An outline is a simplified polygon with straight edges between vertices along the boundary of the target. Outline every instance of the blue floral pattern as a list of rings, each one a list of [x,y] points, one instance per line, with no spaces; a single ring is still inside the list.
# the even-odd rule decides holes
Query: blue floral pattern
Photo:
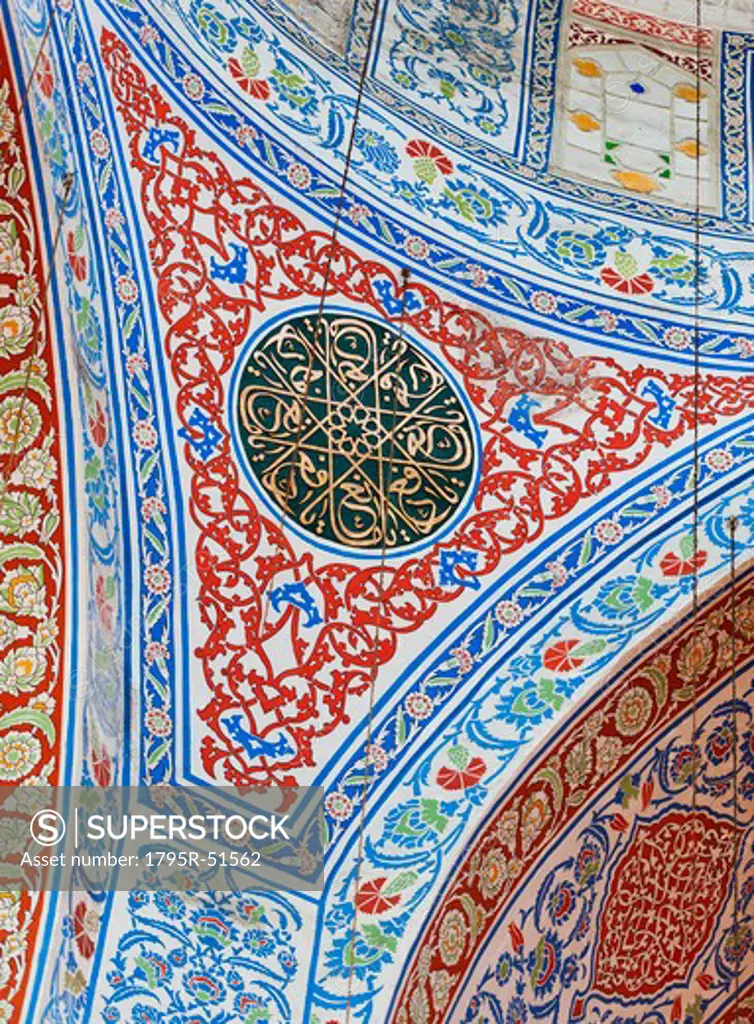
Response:
[[[303,921],[289,901],[273,894],[257,897],[218,893],[134,892],[129,898],[130,927],[123,930],[107,973],[108,993],[103,997],[102,1016],[107,1021],[135,1024],[208,1024],[227,1024],[241,1020],[245,1024],[287,1024],[293,1020],[287,992],[298,969],[295,947]]]

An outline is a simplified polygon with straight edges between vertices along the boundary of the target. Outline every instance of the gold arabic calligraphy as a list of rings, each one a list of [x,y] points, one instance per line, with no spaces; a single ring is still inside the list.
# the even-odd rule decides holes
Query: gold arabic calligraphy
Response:
[[[298,316],[278,328],[254,348],[242,375],[238,408],[243,446],[254,477],[281,512],[315,537],[362,550],[396,549],[427,539],[447,523],[464,501],[474,474],[474,447],[471,426],[465,408],[441,370],[416,347],[390,329],[351,315],[324,314],[317,327],[316,316]]]

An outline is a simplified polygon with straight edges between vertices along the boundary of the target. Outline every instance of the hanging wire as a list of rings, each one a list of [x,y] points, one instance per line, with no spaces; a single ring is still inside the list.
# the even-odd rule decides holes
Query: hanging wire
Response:
[[[365,769],[362,784],[357,847],[357,858],[350,943],[351,957],[347,986],[346,1024],[351,1024],[351,1004],[355,971],[355,946],[358,917],[358,894],[360,889],[363,861],[367,795],[370,783],[369,762],[372,739],[376,689],[379,672],[379,657],[380,629],[385,598],[385,578],[387,554],[387,525],[388,497],[392,481],[395,455],[395,439],[397,415],[397,390],[394,386],[391,390],[392,396],[392,415],[388,463],[380,495],[380,506],[382,537],[379,594],[377,609],[372,667],[370,673],[369,698],[364,748]],[[402,272],[401,303],[398,338],[398,348],[402,344],[404,336],[406,303],[410,272],[405,267]]]
[[[74,181],[74,173],[67,173],[63,179],[63,195],[58,214],[47,274],[40,296],[40,313],[31,352],[27,357],[23,388],[17,408],[11,446],[5,472],[0,475],[0,507],[4,504],[6,494],[19,446],[23,416],[28,401],[33,367],[44,339],[45,317],[48,293],[55,267],[57,253],[62,233],[66,207]]]
[[[695,123],[696,169],[694,307],[694,413],[693,419],[694,447],[693,549],[694,561],[693,588],[693,617],[696,630],[699,608],[699,447],[701,296],[702,247],[702,226],[701,219],[702,197],[701,157],[702,153],[701,106],[703,91],[701,75],[702,39],[702,0],[695,0],[696,12],[696,96]],[[736,627],[737,598],[736,531],[739,520],[732,514],[727,521],[730,537],[729,560],[730,616],[730,672],[732,715],[732,779],[734,836],[739,837],[738,810],[738,717]],[[692,822],[698,810],[698,775],[700,764],[698,753],[698,669],[695,663],[693,676],[692,743]],[[739,900],[740,888],[738,854],[736,850],[733,868],[733,935],[735,943],[739,932]],[[740,985],[741,962],[737,959],[735,963],[734,996],[735,1024],[739,1023]],[[692,878],[697,876],[699,843],[695,843],[693,853]]]
[[[24,83],[20,99],[18,112],[19,122],[23,116],[30,93],[32,84],[37,71],[49,36],[52,28],[57,7],[54,2],[51,6],[45,29],[40,42],[38,51],[33,64],[31,70]]]
[[[692,614],[693,618],[692,633],[697,634],[699,615],[699,560],[700,552],[699,537],[700,499],[699,495],[700,445],[699,415],[700,407],[700,325],[701,285],[701,221],[702,189],[701,166],[702,132],[701,110],[702,86],[701,70],[702,64],[702,0],[695,0],[696,14],[696,29],[695,40],[696,62],[695,74],[696,86],[695,120],[696,174],[694,234],[694,308],[693,331],[694,353],[693,414],[693,467],[692,472],[693,486],[692,525],[693,541]],[[692,676],[692,716],[691,720],[692,788],[691,799],[692,825],[697,813],[699,757],[697,748],[698,736],[699,681],[697,660],[694,658]],[[697,876],[698,860],[698,843],[693,848],[692,878]]]
[[[357,92],[343,171],[341,179],[335,217],[328,247],[329,250],[311,345],[307,346],[308,358],[303,393],[296,405],[299,418],[290,459],[290,467],[287,482],[283,496],[284,506],[279,518],[280,544],[276,539],[275,544],[280,550],[287,521],[290,515],[290,505],[294,487],[295,468],[303,439],[303,432],[306,419],[306,406],[313,378],[314,352],[323,328],[324,332],[325,366],[329,366],[329,333],[323,322],[326,300],[332,273],[332,266],[343,216],[345,199],[347,193],[370,61],[382,0],[375,0],[370,23],[366,50],[359,75]],[[265,586],[265,600],[260,630],[263,635],[269,612],[271,589],[278,572],[274,572]]]
[[[739,763],[738,740],[738,697],[736,636],[737,620],[737,566],[736,531],[739,520],[734,516],[730,516],[727,522],[730,535],[729,568],[731,640],[730,639],[731,657],[730,673],[731,677],[731,697],[732,709],[733,811],[734,833],[737,843],[739,834],[738,797],[738,773]],[[740,923],[739,916],[739,904],[740,890],[738,849],[736,847],[733,877],[733,933],[734,943],[738,940]],[[740,984],[741,961],[736,957],[734,990],[735,1024],[739,1022]]]
[[[693,566],[691,576],[692,602],[692,626],[695,627],[699,613],[700,514],[701,504],[699,485],[700,445],[701,441],[700,422],[701,394],[701,332],[700,319],[702,264],[702,185],[700,159],[702,147],[702,129],[701,106],[697,101],[695,113],[695,144],[696,148],[695,201],[688,218],[693,219],[693,282],[694,294],[691,318],[693,346],[691,416],[692,443],[690,482],[691,492],[691,526]],[[692,804],[695,810],[697,778],[696,735],[698,669],[694,661],[691,668],[692,686]],[[701,76],[702,52],[701,0],[695,0],[696,18],[695,48],[696,52],[696,64],[694,78],[697,95],[704,93]],[[677,623],[671,622],[659,626],[652,645],[658,647],[676,634]],[[596,691],[601,695],[606,691],[609,684],[607,678]]]

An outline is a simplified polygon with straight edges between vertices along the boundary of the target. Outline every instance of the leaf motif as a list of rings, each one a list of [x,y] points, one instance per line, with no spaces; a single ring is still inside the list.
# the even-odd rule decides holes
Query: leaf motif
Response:
[[[679,253],[675,253],[669,257],[661,258],[656,258],[651,261],[651,265],[666,269],[675,270],[679,269],[687,263],[688,259],[686,255]]]
[[[406,726],[405,716],[401,708],[398,708],[396,716],[396,725],[395,729],[396,733],[396,741],[399,747],[405,743],[407,733]]]
[[[157,983],[155,970],[151,963],[142,956],[138,956],[135,960],[136,965],[142,970],[146,978],[148,984],[151,989],[155,988]]]
[[[112,175],[112,162],[108,160],[103,169],[99,183],[100,196],[104,196],[107,191]]]
[[[607,642],[603,639],[598,637],[578,644],[575,649],[571,652],[572,656],[583,658],[602,653],[607,648]]]
[[[368,943],[377,949],[384,950],[395,953],[397,946],[397,939],[393,936],[387,936],[377,924],[366,924],[361,927],[362,934]]]
[[[414,871],[408,870],[399,873],[382,891],[382,895],[389,896],[398,894],[413,885],[419,875]]]
[[[552,789],[553,793],[556,811],[562,806],[564,795],[563,787],[561,778],[558,772],[554,768],[547,767],[538,772],[534,780],[548,783]]]
[[[658,707],[664,706],[667,698],[667,679],[665,674],[658,668],[651,666],[644,670],[644,674],[652,681],[654,688]]]
[[[50,398],[50,389],[46,382],[40,377],[34,373],[27,375],[25,370],[0,376],[0,394],[8,393],[19,388],[29,388],[39,393],[45,398]]]
[[[261,63],[259,57],[250,47],[246,46],[240,58],[240,63],[245,74],[250,79],[255,79],[259,74]]]
[[[148,766],[154,766],[162,757],[167,749],[167,742],[162,742],[151,752],[148,758]]]
[[[683,559],[690,559],[693,555],[695,546],[693,534],[688,534],[680,541],[680,552]]]
[[[40,711],[23,708],[19,708],[3,716],[0,720],[0,729],[21,725],[31,725],[42,730],[51,746],[55,741],[55,728],[49,716]]]
[[[372,776],[361,773],[355,773],[347,776],[344,782],[344,786],[348,788],[355,786],[362,786],[370,783],[373,781]]]
[[[469,762],[469,753],[467,749],[460,745],[455,745],[449,749],[448,756],[450,760],[459,770],[463,771],[467,766]]]
[[[642,612],[646,612],[654,603],[654,598],[652,594],[653,585],[651,580],[645,577],[640,577],[637,581],[632,594],[635,603],[638,609]]]
[[[579,789],[569,796],[566,802],[568,806],[576,807],[583,803],[587,795],[586,791],[582,789]]]
[[[136,324],[139,314],[139,310],[135,308],[129,314],[123,326],[123,332],[124,340],[129,340]]]
[[[537,681],[536,690],[537,696],[543,701],[550,705],[555,711],[559,711],[565,700],[564,696],[556,691],[556,681],[548,677],[542,677]]]
[[[615,256],[614,260],[616,269],[626,279],[632,278],[637,274],[638,266],[636,259],[630,253],[623,251],[619,251]]]
[[[472,938],[475,939],[479,933],[483,920],[484,915],[480,911],[477,905],[473,899],[468,893],[461,896],[461,903],[466,913],[467,918],[469,922]]]
[[[493,648],[495,639],[495,629],[493,616],[491,612],[490,612],[485,619],[482,643],[482,653],[487,653]]]
[[[438,177],[438,171],[435,161],[427,157],[421,157],[414,160],[414,170],[418,179],[431,186]]]
[[[448,817],[442,814],[439,809],[439,802],[435,799],[422,799],[420,805],[421,809],[420,816],[421,821],[437,832],[441,834],[445,831],[449,821]]]
[[[17,558],[28,560],[29,559],[35,559],[44,560],[45,556],[43,551],[35,545],[18,544],[14,544],[0,548],[0,567],[7,561]]]
[[[544,960],[544,948],[545,941],[543,936],[539,941],[536,948],[534,960],[534,964],[532,968],[530,977],[532,989],[536,990],[536,986],[541,973]]]

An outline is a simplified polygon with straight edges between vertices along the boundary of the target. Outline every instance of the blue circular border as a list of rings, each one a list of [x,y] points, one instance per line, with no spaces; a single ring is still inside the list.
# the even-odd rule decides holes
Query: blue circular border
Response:
[[[278,520],[284,511],[271,500],[249,468],[237,425],[236,412],[240,379],[254,348],[281,323],[309,314],[317,315],[319,307],[315,305],[306,305],[274,315],[258,328],[239,351],[230,381],[227,412],[234,456],[245,477],[267,510]],[[405,333],[408,341],[420,351],[443,375],[449,386],[465,408],[472,430],[474,454],[474,474],[465,498],[443,528],[425,540],[385,552],[385,560],[399,559],[431,546],[449,534],[466,515],[478,491],[480,482],[483,445],[477,416],[467,395],[454,378],[453,371],[439,361],[433,352],[411,334]],[[382,551],[367,551],[323,542],[320,538],[304,530],[290,516],[286,516],[284,522],[299,538],[329,553],[367,561],[382,562]],[[324,314],[341,314],[359,317],[371,323],[396,331],[395,323],[359,308],[325,304]]]

